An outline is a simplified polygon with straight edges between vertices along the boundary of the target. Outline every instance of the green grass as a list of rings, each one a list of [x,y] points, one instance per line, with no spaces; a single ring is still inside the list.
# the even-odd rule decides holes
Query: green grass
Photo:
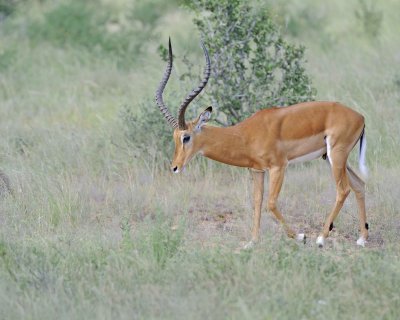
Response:
[[[3,292],[1,296],[3,318],[94,318],[107,319],[112,317],[126,318],[194,319],[213,318],[262,319],[293,318],[300,315],[305,318],[335,319],[339,318],[356,319],[396,318],[400,302],[398,296],[400,258],[391,247],[360,250],[345,242],[338,243],[336,247],[318,251],[314,246],[299,245],[287,239],[280,233],[267,233],[259,246],[252,252],[234,252],[234,241],[227,236],[220,236],[220,244],[210,240],[207,245],[202,245],[197,241],[184,240],[188,225],[182,225],[177,229],[147,221],[133,230],[134,235],[127,237],[125,228],[121,227],[121,238],[117,240],[107,227],[91,227],[89,233],[59,233],[51,239],[41,237],[27,238],[22,241],[2,242],[0,248]]]
[[[169,9],[154,21],[155,30],[142,52],[123,67],[112,54],[72,43],[64,44],[32,36],[26,25],[45,22],[45,16],[69,1],[25,3],[0,24],[0,168],[10,179],[14,192],[12,196],[0,189],[0,319],[7,319],[205,319],[397,319],[400,308],[398,289],[400,285],[399,151],[398,147],[400,90],[399,77],[398,5],[395,0],[376,5],[383,13],[382,31],[376,40],[366,36],[354,13],[358,2],[339,1],[325,9],[318,1],[289,1],[290,12],[303,14],[298,35],[288,32],[289,37],[306,45],[309,70],[320,99],[340,101],[365,114],[367,125],[369,178],[367,186],[367,213],[370,226],[370,239],[366,248],[357,248],[358,220],[354,196],[350,196],[335,224],[336,228],[322,251],[313,244],[336,197],[332,179],[324,160],[289,168],[279,202],[283,214],[296,230],[306,232],[309,240],[305,246],[289,240],[276,222],[264,211],[262,219],[262,241],[252,252],[238,251],[249,239],[252,219],[252,185],[247,170],[227,167],[201,159],[193,161],[182,176],[172,176],[168,170],[169,159],[155,147],[157,142],[149,138],[148,152],[144,153],[125,141],[120,114],[125,105],[136,112],[152,98],[165,66],[156,52],[159,42],[165,43],[169,34],[173,37],[176,54],[190,53],[190,59],[202,58],[188,14],[179,9]],[[182,99],[187,92],[177,80],[181,66],[177,65],[167,94],[169,106]],[[128,0],[102,2],[121,22],[130,9]],[[317,20],[310,24],[302,6],[318,14],[324,26],[316,29]],[[280,5],[272,1],[274,7],[280,15]],[[143,2],[140,10],[150,10]],[[356,157],[354,152],[351,161],[355,165]]]

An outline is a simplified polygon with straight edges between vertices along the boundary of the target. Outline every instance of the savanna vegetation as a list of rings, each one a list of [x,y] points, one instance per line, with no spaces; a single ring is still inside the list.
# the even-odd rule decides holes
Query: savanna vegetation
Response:
[[[271,25],[258,27],[276,33],[292,52],[302,75],[296,88],[312,99],[341,101],[366,117],[367,153],[370,175],[367,185],[367,208],[370,238],[365,248],[357,247],[358,226],[357,207],[353,195],[348,198],[324,250],[315,247],[315,239],[335,199],[335,189],[326,163],[321,160],[289,167],[279,203],[284,215],[297,231],[306,231],[309,241],[304,245],[288,239],[279,225],[264,210],[261,242],[251,251],[238,250],[249,240],[252,214],[252,185],[248,170],[224,166],[202,158],[193,160],[183,175],[172,176],[169,170],[172,148],[171,132],[155,104],[153,96],[165,67],[165,48],[170,35],[173,42],[175,65],[164,96],[168,106],[175,111],[185,96],[197,83],[204,64],[203,54],[199,46],[202,17],[198,6],[208,1],[117,0],[56,0],[0,0],[0,319],[294,319],[397,319],[400,308],[400,195],[398,184],[400,179],[398,138],[400,134],[400,26],[398,1],[283,1],[249,2],[255,13],[270,17]],[[226,104],[222,81],[210,80],[204,94],[192,103],[189,111],[196,114],[211,102],[222,113]],[[270,106],[275,96],[268,100],[257,90],[274,87],[257,79],[243,113]],[[278,103],[292,102],[293,91],[283,89],[286,98]],[[221,113],[218,118],[221,123],[235,123]],[[241,110],[239,101],[231,101],[237,110]],[[350,161],[355,164],[357,157],[355,151]],[[230,80],[237,86],[234,72]]]

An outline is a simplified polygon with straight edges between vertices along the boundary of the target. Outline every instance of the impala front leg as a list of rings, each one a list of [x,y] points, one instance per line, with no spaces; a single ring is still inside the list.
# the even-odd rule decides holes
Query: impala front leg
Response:
[[[253,179],[253,185],[254,191],[253,189],[254,209],[253,222],[252,237],[249,243],[245,245],[245,249],[249,249],[253,247],[259,240],[260,226],[261,214],[263,198],[264,188],[264,183],[265,171],[252,171]]]
[[[249,249],[253,247],[259,240],[260,226],[261,214],[263,198],[264,188],[264,181],[265,171],[252,171],[253,178],[253,182],[254,190],[253,189],[254,206],[253,225],[251,241],[245,245],[245,249]]]
[[[277,207],[277,200],[280,192],[284,177],[285,167],[274,167],[270,169],[269,176],[270,177],[269,184],[268,208],[272,212],[276,218],[283,226],[287,234],[291,238],[295,238],[300,241],[305,241],[305,234],[296,234],[287,224],[285,220],[280,212]]]
[[[262,206],[264,190],[264,182],[265,172],[253,171],[253,176],[254,192],[253,197],[254,195],[254,209],[253,224],[252,237],[252,241],[257,242],[259,239],[259,235],[261,215]]]

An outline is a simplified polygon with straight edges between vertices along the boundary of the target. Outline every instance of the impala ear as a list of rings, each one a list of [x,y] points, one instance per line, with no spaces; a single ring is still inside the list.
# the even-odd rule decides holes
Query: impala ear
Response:
[[[212,107],[210,106],[204,110],[199,116],[196,123],[196,130],[200,130],[203,125],[211,119],[212,109]]]

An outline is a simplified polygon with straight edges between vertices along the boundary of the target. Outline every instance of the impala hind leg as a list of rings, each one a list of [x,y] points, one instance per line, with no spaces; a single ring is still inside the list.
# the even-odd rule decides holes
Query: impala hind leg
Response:
[[[324,247],[325,238],[328,237],[329,233],[333,226],[333,222],[336,218],[340,211],[347,197],[350,192],[350,186],[349,179],[347,175],[346,164],[348,154],[339,147],[338,146],[337,150],[331,150],[328,155],[331,165],[332,172],[336,183],[336,200],[333,208],[326,220],[322,232],[317,239],[316,243],[317,243],[319,247]]]
[[[358,206],[358,210],[360,227],[360,236],[358,240],[357,239],[357,244],[364,247],[367,239],[368,239],[368,224],[366,220],[365,199],[365,184],[363,180],[353,171],[351,167],[347,165],[347,174],[349,178],[350,187],[354,191],[356,198]]]
[[[245,245],[244,249],[249,249],[253,247],[257,243],[259,239],[260,228],[261,212],[263,199],[264,187],[264,182],[265,172],[261,171],[252,171],[253,179],[254,191],[253,195],[254,199],[254,209],[253,222],[252,237],[250,242]]]
[[[305,241],[305,234],[300,234],[296,235],[296,234],[287,224],[285,220],[280,212],[277,207],[277,201],[282,185],[284,177],[285,168],[281,167],[275,167],[270,169],[269,174],[269,189],[268,202],[267,206],[268,210],[272,212],[275,217],[282,225],[287,234],[291,238],[295,238],[298,240]]]

